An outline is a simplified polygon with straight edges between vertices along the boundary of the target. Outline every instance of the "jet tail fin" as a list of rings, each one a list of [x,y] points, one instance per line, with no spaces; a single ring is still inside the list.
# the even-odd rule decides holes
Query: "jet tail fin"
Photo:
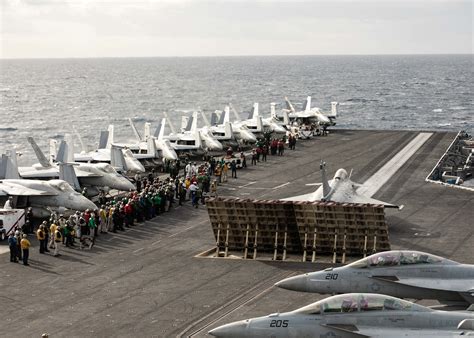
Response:
[[[283,111],[283,123],[286,125],[290,125],[290,121],[288,111]]]
[[[68,162],[67,157],[68,150],[67,148],[67,144],[64,140],[60,142],[57,153],[56,157],[56,161],[60,163],[66,163]]]
[[[285,101],[287,109],[288,110],[292,112],[295,112],[295,109],[287,97],[285,97]]]
[[[56,161],[58,150],[57,140],[53,139],[50,139],[49,142],[49,163],[52,164]]]
[[[218,124],[219,124],[219,120],[223,113],[222,111],[216,110],[211,115],[211,119],[210,123],[213,127],[214,126]]]
[[[263,132],[264,131],[262,117],[260,116],[258,116],[256,122],[257,120],[257,131]]]
[[[304,105],[303,109],[305,112],[309,112],[311,109],[311,96],[308,96]]]
[[[240,121],[241,120],[239,115],[234,107],[230,102],[229,105],[228,105],[231,110],[233,111],[236,121]],[[227,106],[226,107],[227,109]]]
[[[195,135],[196,142],[196,146],[200,148],[204,148],[203,147],[202,141],[201,134],[198,130],[194,131],[193,135]]]
[[[270,114],[271,118],[275,119],[276,121],[278,118],[276,112],[276,103],[272,102],[271,104],[270,102]]]
[[[250,113],[249,114],[248,120],[249,119],[257,119],[259,115],[259,105],[256,101],[256,103],[254,103],[252,112]]]
[[[230,108],[227,104],[227,106],[225,106],[223,113],[224,114],[223,123],[228,122],[230,122]]]
[[[187,116],[181,116],[181,131],[189,131],[191,128],[192,120],[192,116],[191,118]]]
[[[157,139],[158,140],[162,140],[164,136],[164,131],[166,122],[166,118],[162,118],[162,119],[159,125],[156,130],[154,135]]]
[[[128,118],[129,123],[131,127],[138,142],[142,141],[142,138],[139,132],[136,127],[131,118]]]
[[[75,173],[73,165],[65,163],[59,163],[59,178],[69,183],[76,191],[80,191],[81,189],[79,182]]]
[[[27,137],[28,142],[29,142],[33,149],[35,153],[38,160],[42,167],[49,167],[51,166],[49,162],[44,154],[39,147],[35,141],[32,137]]]
[[[203,111],[201,111],[201,115],[206,126],[210,127],[211,125],[209,122],[209,121]]]
[[[14,151],[7,151],[7,153],[2,155],[2,159],[0,167],[0,179],[20,179],[20,176],[18,170],[16,159],[16,151],[12,150]]]
[[[98,149],[106,149],[108,144],[109,132],[110,131],[101,131],[100,133],[100,137],[99,142]]]
[[[331,190],[329,183],[327,179],[326,168],[325,170],[326,163],[322,160],[321,159],[320,168],[322,177],[323,193],[323,197],[324,197],[328,196]]]
[[[193,132],[197,131],[198,113],[197,111],[194,111],[190,119],[191,119],[190,131]]]
[[[147,143],[147,154],[152,155],[155,157],[157,157],[157,150],[155,142],[156,141],[152,138],[148,138]]]
[[[225,137],[230,139],[234,139],[234,135],[231,123],[230,122],[226,122],[225,125]]]
[[[329,114],[325,115],[332,118],[336,118],[337,116],[337,108],[339,104],[338,102],[331,102],[331,114]]]
[[[166,119],[168,122],[170,129],[173,134],[176,134],[176,129],[175,129],[173,124],[171,120],[170,120],[168,115],[167,112],[164,112],[164,115]]]
[[[147,122],[146,122],[144,126],[144,139],[147,140],[151,138],[151,123]]]
[[[74,141],[71,134],[67,133],[66,133],[64,137],[64,140],[67,146],[66,148],[67,152],[66,157],[66,161],[67,163],[71,163],[74,162]]]
[[[78,139],[81,146],[81,150],[82,152],[86,152],[87,150],[81,136],[75,128],[73,125],[73,131],[76,135]]]
[[[113,126],[112,124],[108,126],[108,136],[106,145],[106,149],[110,149],[111,148],[113,143],[114,143],[114,124]]]
[[[111,158],[110,162],[113,167],[119,171],[124,172],[128,170],[122,150],[118,147],[112,146],[111,149],[110,160]]]

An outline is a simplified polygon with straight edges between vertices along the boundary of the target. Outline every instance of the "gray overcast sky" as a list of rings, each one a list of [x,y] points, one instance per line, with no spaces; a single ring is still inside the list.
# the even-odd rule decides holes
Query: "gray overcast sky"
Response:
[[[0,0],[1,6],[0,57],[5,58],[71,57],[140,56],[261,55],[360,54],[464,53],[473,53],[473,0],[391,0],[355,1],[344,0],[284,1],[244,1],[158,0]]]

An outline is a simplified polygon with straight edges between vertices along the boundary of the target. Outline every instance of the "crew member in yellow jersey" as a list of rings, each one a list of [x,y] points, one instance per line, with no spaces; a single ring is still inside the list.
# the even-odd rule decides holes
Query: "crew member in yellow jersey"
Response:
[[[31,245],[30,241],[27,238],[27,234],[23,234],[22,238],[20,242],[22,252],[23,264],[28,267],[29,249]]]
[[[44,254],[46,249],[46,243],[45,228],[43,224],[41,224],[36,233],[38,241],[39,241],[39,250],[40,254]]]

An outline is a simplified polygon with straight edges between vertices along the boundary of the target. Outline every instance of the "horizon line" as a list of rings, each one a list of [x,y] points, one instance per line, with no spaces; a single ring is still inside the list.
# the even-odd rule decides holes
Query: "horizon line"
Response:
[[[180,55],[158,56],[79,56],[49,57],[8,57],[6,58],[0,57],[0,61],[15,60],[41,60],[58,59],[56,60],[65,59],[103,59],[136,58],[134,59],[145,58],[227,58],[236,57],[234,58],[243,57],[297,57],[320,56],[447,56],[451,55],[456,56],[473,56],[474,53],[469,53],[392,53],[370,54],[366,54],[362,53],[358,54],[260,54],[226,55]]]

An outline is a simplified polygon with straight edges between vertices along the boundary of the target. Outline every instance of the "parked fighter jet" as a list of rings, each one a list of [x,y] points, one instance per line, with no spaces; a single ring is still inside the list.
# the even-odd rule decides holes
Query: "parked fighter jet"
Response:
[[[201,133],[205,135],[210,134],[213,138],[217,140],[222,144],[227,147],[232,146],[237,146],[238,142],[234,134],[232,124],[229,122],[223,122],[225,117],[223,113],[218,116],[218,110],[217,112],[212,113],[211,117],[212,125],[209,121],[203,112],[201,112],[203,119],[206,125],[200,129]],[[222,122],[218,120],[222,118]]]
[[[305,292],[326,293],[342,293],[354,291],[359,292],[377,292],[403,298],[426,299],[434,299],[448,304],[461,303],[474,304],[474,265],[464,264],[426,253],[414,251],[386,251],[369,256],[343,267],[333,268],[288,278],[276,283],[276,286],[286,289]]]
[[[268,131],[278,133],[286,133],[286,129],[280,124],[280,121],[276,119],[275,103],[271,103],[271,116],[267,118],[262,118],[262,124],[265,131]],[[250,119],[255,119],[259,117],[260,117],[259,108],[259,107],[258,103],[255,103],[253,112],[250,113],[249,118]]]
[[[185,135],[188,133],[193,134],[198,132],[203,142],[203,147],[207,152],[214,151],[222,151],[223,147],[222,143],[214,137],[212,133],[210,133],[207,129],[197,128],[198,118],[198,111],[194,111],[191,117],[187,116],[182,116],[181,133]]]
[[[200,155],[208,151],[218,151],[223,149],[222,144],[217,140],[207,137],[206,139],[206,143],[204,144],[202,135],[197,128],[197,112],[195,112],[189,122],[189,127],[185,130],[181,132],[177,132],[172,123],[168,117],[167,113],[164,114],[171,130],[170,134],[164,136],[164,139],[168,139],[176,152],[181,153],[185,152],[194,154],[195,155]]]
[[[393,338],[406,337],[456,337],[474,333],[474,316],[472,312],[441,311],[435,310],[413,303],[393,297],[377,294],[352,293],[332,296],[291,312],[276,313],[261,317],[244,320],[224,325],[211,330],[209,334],[218,337],[342,337],[352,338],[363,337]]]
[[[247,126],[239,122],[240,118],[237,116],[238,121],[232,122],[232,130],[235,137],[239,143],[244,144],[251,143],[255,143],[257,140],[256,136],[251,132]],[[216,124],[222,128],[226,123],[230,123],[230,106],[228,105],[224,107],[224,111],[220,111],[216,110],[214,114],[218,117],[215,121],[219,121],[215,123],[211,120],[211,124]]]
[[[386,207],[397,208],[401,209],[401,206],[394,205],[359,194],[358,190],[362,185],[353,182],[345,169],[338,169],[335,174],[332,180],[328,181],[325,168],[325,163],[321,160],[320,168],[322,176],[322,182],[320,187],[315,192],[283,199],[287,201],[329,201],[345,203],[380,204],[384,205]]]
[[[134,152],[134,156],[138,159],[147,159],[152,160],[156,158],[165,159],[171,161],[177,160],[178,156],[169,141],[164,139],[164,132],[166,120],[163,118],[160,123],[155,132],[154,135],[151,135],[151,124],[146,121],[144,128],[144,137],[141,136],[131,119],[129,119],[130,126],[131,126],[138,142],[127,144],[120,144],[114,143],[115,145],[128,148]],[[144,154],[148,155],[155,154],[155,157],[148,156],[144,156]]]
[[[308,96],[302,110],[297,112],[287,97],[285,97],[286,107],[287,105],[286,111],[289,112],[289,117],[291,120],[295,120],[299,119],[304,121],[305,120],[309,120],[313,122],[317,122],[323,126],[335,125],[334,120],[337,115],[337,102],[331,102],[331,114],[325,114],[318,108],[311,108],[311,96]]]
[[[125,177],[117,173],[115,169],[109,164],[105,163],[73,163],[72,153],[69,149],[69,144],[62,140],[56,155],[49,157],[52,159],[54,157],[57,162],[49,161],[33,139],[34,138],[28,137],[28,141],[32,146],[39,161],[39,163],[29,167],[18,167],[21,178],[33,179],[31,178],[44,180],[61,177],[60,166],[58,162],[63,164],[66,163],[73,164],[73,168],[78,181],[78,187],[75,186],[75,178],[72,181],[66,180],[77,190],[87,187],[87,197],[98,195],[99,189],[103,190],[114,189],[124,191],[129,191],[135,189],[134,185]],[[56,140],[50,140],[50,143],[58,144]],[[55,146],[50,146],[50,150],[55,148]]]
[[[79,154],[74,153],[74,162],[103,162],[110,163],[117,171],[129,174],[140,173],[144,173],[145,169],[141,163],[134,156],[130,150],[125,148],[122,149],[113,145],[113,125],[109,125],[108,131],[102,131],[100,135],[99,148],[92,151],[87,151],[85,146],[79,134],[77,135],[81,144],[82,150]]]
[[[56,179],[47,181],[20,179],[17,168],[16,159],[10,154],[8,155],[2,155],[2,161],[0,165],[0,196],[14,196],[17,200],[15,203],[17,206],[21,204],[33,207],[35,215],[39,216],[50,215],[49,209],[57,210],[62,213],[67,209],[78,210],[95,209],[96,207],[94,203],[74,190],[65,180]]]
[[[265,129],[262,117],[258,116],[258,103],[254,103],[253,110],[250,114],[248,120],[241,120],[237,112],[231,103],[228,104],[233,111],[236,119],[232,124],[238,126],[244,126],[256,136],[263,136]]]

